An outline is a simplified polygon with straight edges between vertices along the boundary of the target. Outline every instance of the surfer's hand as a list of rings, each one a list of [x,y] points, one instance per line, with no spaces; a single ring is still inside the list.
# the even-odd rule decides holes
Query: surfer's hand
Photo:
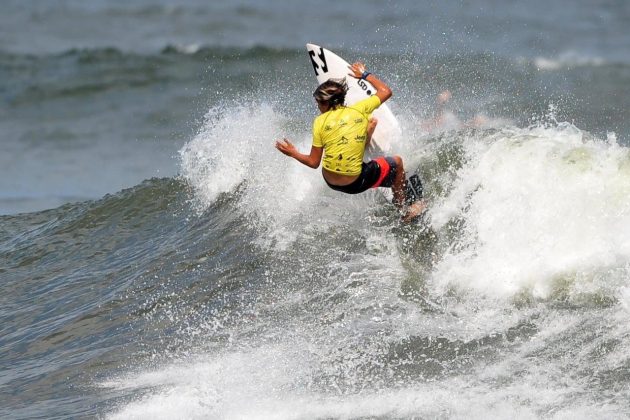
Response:
[[[360,62],[357,62],[347,67],[352,71],[348,74],[351,76],[358,79],[362,76],[366,69],[364,64]]]
[[[296,150],[295,146],[287,139],[285,137],[284,139],[277,141],[276,142],[275,147],[282,153],[288,156],[293,157],[294,154]]]

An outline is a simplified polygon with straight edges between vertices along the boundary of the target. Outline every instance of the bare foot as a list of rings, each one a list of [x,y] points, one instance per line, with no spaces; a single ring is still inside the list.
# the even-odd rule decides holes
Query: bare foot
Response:
[[[401,219],[405,223],[409,222],[426,210],[427,204],[423,199],[414,203],[408,207],[406,212]]]

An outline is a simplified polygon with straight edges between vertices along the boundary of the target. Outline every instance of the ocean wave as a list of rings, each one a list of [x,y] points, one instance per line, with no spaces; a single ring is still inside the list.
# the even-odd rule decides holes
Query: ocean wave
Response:
[[[0,222],[9,226],[14,223],[21,227],[19,235],[7,237],[7,241],[0,245],[2,250],[9,251],[30,248],[29,259],[38,258],[38,254],[33,247],[33,240],[40,240],[44,243],[57,235],[67,235],[78,240],[82,238],[84,234],[96,239],[98,229],[113,223],[138,217],[150,218],[154,212],[164,208],[155,206],[160,203],[165,205],[182,193],[182,188],[186,185],[172,178],[148,180],[135,187],[123,190],[115,194],[109,194],[100,199],[67,204],[54,209],[31,213],[25,213],[16,215],[0,216]],[[13,262],[18,266],[23,266],[22,261],[18,259]],[[29,224],[35,225],[32,229],[26,228]],[[38,224],[41,220],[46,222],[42,225]]]
[[[572,369],[574,363],[584,363],[611,341],[623,343],[608,351],[599,374],[612,376],[627,353],[627,329],[622,321],[627,316],[630,249],[629,152],[612,137],[600,140],[570,124],[552,122],[525,127],[470,128],[422,137],[422,144],[410,144],[404,156],[422,174],[430,207],[425,224],[402,226],[393,205],[375,194],[352,198],[328,191],[317,172],[302,168],[273,149],[271,138],[280,129],[288,130],[300,145],[310,145],[309,130],[268,106],[254,107],[250,104],[237,109],[211,111],[198,135],[182,149],[182,178],[154,179],[104,198],[36,213],[0,217],[0,224],[11,228],[0,239],[0,260],[12,275],[2,286],[8,297],[4,310],[18,327],[8,333],[1,360],[11,367],[18,354],[21,365],[10,372],[18,378],[12,382],[26,398],[54,399],[54,389],[39,374],[42,362],[57,373],[55,385],[79,378],[96,387],[106,405],[91,409],[114,418],[186,415],[193,417],[231,413],[236,417],[272,413],[279,406],[288,413],[295,408],[281,402],[299,400],[303,416],[358,412],[403,415],[455,412],[475,401],[479,418],[503,397],[513,402],[525,385],[534,398],[524,406],[530,412],[570,412],[575,392],[591,395],[579,379],[568,386],[563,375],[549,377],[549,368]],[[409,394],[429,395],[426,380],[442,389],[441,401],[427,406],[426,401],[408,401]],[[486,390],[506,377],[513,378],[499,396]],[[553,400],[541,400],[550,390],[538,391],[541,380],[554,387]],[[502,405],[505,415],[523,412],[521,403]],[[90,361],[103,356],[113,368],[103,375],[103,367]],[[536,353],[538,367],[521,370]],[[584,400],[583,413],[598,405],[591,400]],[[380,395],[373,404],[360,395]],[[618,326],[614,329],[600,329],[601,324]],[[121,358],[119,342],[127,343]],[[390,408],[407,401],[398,412]]]
[[[431,276],[442,291],[452,287],[498,297],[516,298],[523,293],[540,299],[557,298],[579,300],[588,295],[597,300],[602,296],[615,300],[626,285],[630,248],[625,227],[630,224],[630,203],[628,199],[629,153],[627,148],[618,145],[613,135],[608,140],[598,140],[567,122],[549,126],[536,126],[524,129],[506,128],[481,139],[468,139],[462,150],[466,164],[457,169],[451,190],[439,198],[431,210],[433,227],[440,232],[460,219],[459,238],[451,244]]]
[[[0,52],[0,129],[6,196],[38,199],[50,196],[76,202],[47,210],[0,217],[0,410],[0,418],[293,418],[627,418],[630,360],[630,122],[627,117],[630,64],[621,45],[629,45],[623,2],[595,7],[589,0],[551,7],[550,2],[499,7],[499,2],[435,2],[429,14],[420,2],[384,3],[383,10],[355,8],[349,20],[347,3],[246,2],[171,1],[11,2],[3,4],[1,48],[35,54]],[[361,60],[395,90],[390,104],[405,131],[394,152],[404,158],[406,171],[420,174],[430,207],[416,223],[402,224],[396,207],[376,190],[352,197],[330,190],[317,172],[277,152],[273,141],[286,136],[304,152],[311,148],[315,80],[304,45],[307,32],[349,60]],[[442,108],[435,97],[448,88],[453,96]],[[180,171],[175,177],[141,179]]]
[[[153,54],[140,54],[115,48],[73,49],[57,54],[35,55],[0,52],[0,75],[7,85],[0,84],[0,89],[4,89],[3,98],[11,105],[35,103],[44,100],[64,98],[83,97],[115,90],[126,91],[154,86],[163,86],[169,83],[186,83],[183,79],[209,65],[212,69],[220,71],[226,62],[234,64],[225,71],[238,75],[240,66],[256,61],[281,61],[298,57],[300,53],[290,50],[279,50],[263,47],[245,48],[222,48],[206,47],[193,44],[184,46],[174,45],[168,46]],[[243,75],[243,83],[247,85],[249,80]],[[230,80],[239,80],[233,76]]]
[[[630,259],[630,244],[623,226],[630,225],[630,203],[624,197],[630,196],[628,173],[628,149],[618,144],[614,133],[601,140],[569,123],[557,123],[554,109],[531,127],[517,128],[512,125],[435,133],[434,138],[419,149],[413,146],[413,134],[408,133],[402,152],[420,171],[432,204],[429,211],[431,226],[438,238],[434,248],[426,240],[417,256],[419,261],[434,260],[435,266],[429,268],[439,296],[451,287],[502,298],[513,299],[523,294],[542,299],[571,295],[578,301],[584,295],[598,296],[602,294],[614,300],[623,284],[623,267]],[[301,221],[317,217],[327,217],[327,228],[336,224],[337,214],[347,211],[367,218],[371,209],[384,206],[376,196],[332,198],[316,172],[287,160],[273,149],[274,136],[290,123],[288,117],[267,106],[250,106],[226,111],[215,109],[210,112],[200,133],[181,150],[182,174],[194,191],[197,204],[203,210],[212,204],[219,195],[239,188],[241,202],[252,217],[260,220],[274,240],[286,247],[299,238]],[[308,147],[310,139],[308,131],[292,130],[289,136],[302,148]],[[589,293],[585,284],[590,282],[597,284]],[[606,284],[602,279],[612,277],[617,279]],[[283,182],[277,183],[278,174],[282,174]],[[336,205],[327,204],[330,198]]]
[[[229,312],[216,311],[199,321],[184,310],[189,301],[168,309],[172,324],[188,326],[182,336],[198,344],[175,360],[162,358],[157,367],[133,369],[97,383],[104,391],[143,396],[117,405],[109,412],[110,418],[190,416],[270,417],[360,415],[396,416],[466,414],[482,419],[498,407],[502,416],[548,412],[590,415],[600,407],[591,389],[592,359],[598,359],[597,375],[621,385],[626,380],[616,376],[626,365],[628,293],[630,190],[630,152],[611,137],[601,140],[568,123],[549,121],[522,128],[468,129],[441,133],[410,146],[406,156],[420,168],[431,204],[426,225],[400,226],[395,209],[384,200],[356,201],[354,197],[329,195],[317,173],[304,171],[258,141],[248,144],[251,127],[241,122],[250,118],[265,131],[287,124],[286,117],[266,108],[257,119],[246,107],[233,113],[212,112],[200,134],[183,150],[186,181],[207,215],[226,194],[234,198],[242,225],[252,226],[254,234],[239,242],[252,254],[265,256],[251,266],[258,274],[248,277],[255,294],[238,284],[239,304]],[[292,132],[307,146],[310,138],[296,127]],[[201,277],[212,276],[214,269],[205,265]],[[614,414],[623,408],[616,403],[607,407]],[[583,396],[579,408],[574,405],[575,393]],[[518,398],[524,391],[531,397],[524,403]],[[578,378],[567,383],[565,370]],[[283,245],[259,239],[272,236]],[[268,168],[258,168],[254,161],[264,161]],[[439,388],[438,401],[429,398]]]
[[[165,54],[178,54],[204,57],[209,56],[236,56],[245,57],[276,56],[302,54],[299,49],[291,48],[280,48],[271,46],[257,45],[242,47],[218,46],[206,45],[199,43],[192,43],[188,44],[168,44],[154,52],[141,53],[133,51],[128,51],[122,48],[114,46],[108,47],[78,48],[71,48],[61,52],[40,54],[11,52],[0,50],[0,64],[21,60],[43,61],[63,57],[76,57],[87,62],[94,60],[109,60],[116,61],[125,57],[132,58],[142,57],[147,58],[159,56]]]
[[[556,57],[551,58],[549,57],[536,57],[534,60],[534,64],[539,70],[552,71],[563,69],[568,69],[582,67],[597,67],[604,66],[610,63],[600,57],[584,55],[573,51],[567,51]]]
[[[11,105],[16,105],[66,97],[83,97],[116,89],[129,89],[140,88],[168,80],[170,76],[155,69],[161,64],[166,64],[165,59],[158,56],[147,57],[123,52],[113,48],[91,50],[73,49],[60,54],[39,56],[0,53],[0,72],[11,75],[11,85],[7,85],[6,97]]]

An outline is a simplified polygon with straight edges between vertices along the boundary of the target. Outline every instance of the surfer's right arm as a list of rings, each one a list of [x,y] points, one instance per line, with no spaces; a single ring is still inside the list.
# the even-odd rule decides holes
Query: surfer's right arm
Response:
[[[374,74],[367,72],[364,63],[357,62],[348,67],[351,71],[349,75],[358,79],[364,79],[371,83],[375,87],[376,91],[375,95],[379,97],[382,104],[392,96],[392,92],[389,86],[374,75]]]
[[[282,153],[295,159],[301,163],[314,169],[318,168],[321,162],[323,151],[322,147],[311,146],[311,150],[309,155],[300,153],[292,143],[288,139],[284,138],[284,139],[277,141],[275,147]]]

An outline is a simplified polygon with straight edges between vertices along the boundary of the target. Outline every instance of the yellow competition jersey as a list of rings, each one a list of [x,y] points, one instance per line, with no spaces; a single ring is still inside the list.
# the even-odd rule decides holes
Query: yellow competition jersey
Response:
[[[350,106],[342,106],[319,115],[313,122],[313,147],[324,147],[323,160],[323,167],[330,172],[351,176],[360,174],[364,155],[369,115],[382,104],[378,96],[373,95]]]

